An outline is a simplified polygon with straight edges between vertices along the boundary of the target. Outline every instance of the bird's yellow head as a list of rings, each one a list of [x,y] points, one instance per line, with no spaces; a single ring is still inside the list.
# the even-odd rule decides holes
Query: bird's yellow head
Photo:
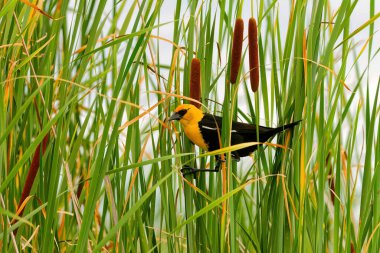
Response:
[[[179,105],[174,111],[174,112],[169,119],[169,121],[174,120],[179,120],[182,125],[198,124],[198,123],[203,117],[203,112],[199,109],[193,105],[189,104],[182,104],[184,105]]]

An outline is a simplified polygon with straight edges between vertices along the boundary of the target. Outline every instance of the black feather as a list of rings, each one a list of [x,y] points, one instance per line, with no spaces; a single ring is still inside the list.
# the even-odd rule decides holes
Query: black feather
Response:
[[[259,133],[257,137],[256,125],[246,124],[248,123],[234,122],[232,123],[231,136],[231,145],[234,145],[249,142],[264,142],[266,141],[278,133],[290,128],[292,128],[297,125],[301,121],[297,121],[280,127],[274,128],[259,126]],[[222,123],[222,118],[214,115],[205,113],[203,118],[198,124],[203,138],[208,146],[208,150],[211,151],[216,150],[220,148],[219,143],[220,143],[219,136],[221,135]],[[233,154],[237,159],[241,157],[248,156],[257,149],[257,145],[253,146],[234,151]]]

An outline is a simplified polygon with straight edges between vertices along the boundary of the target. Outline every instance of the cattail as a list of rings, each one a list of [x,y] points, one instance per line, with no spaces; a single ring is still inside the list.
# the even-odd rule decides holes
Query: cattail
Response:
[[[200,89],[200,78],[201,80],[200,71],[200,60],[197,58],[193,58],[191,62],[190,79],[190,97],[195,100],[200,101],[200,94],[201,96]],[[190,103],[198,108],[202,107],[201,106],[201,104],[193,101],[190,101]]]
[[[235,21],[235,26],[233,36],[232,50],[231,61],[230,81],[232,84],[236,83],[237,78],[240,66],[242,53],[242,47],[244,28],[244,23],[243,19],[239,18]]]
[[[255,19],[250,17],[248,25],[248,33],[249,55],[250,78],[251,88],[253,92],[256,92],[258,88],[259,84],[259,64],[258,43],[258,39],[257,24]]]

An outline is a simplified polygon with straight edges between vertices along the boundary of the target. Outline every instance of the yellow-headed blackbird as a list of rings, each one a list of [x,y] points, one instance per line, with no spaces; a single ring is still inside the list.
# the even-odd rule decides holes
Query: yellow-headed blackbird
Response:
[[[169,119],[169,121],[174,120],[179,120],[187,137],[189,138],[192,143],[208,151],[216,150],[220,148],[220,137],[219,139],[222,127],[222,118],[214,115],[202,112],[201,110],[190,104],[184,104],[177,107]],[[297,121],[280,127],[274,128],[259,126],[259,136],[257,136],[257,130],[256,125],[238,122],[232,122],[231,137],[231,145],[234,145],[249,142],[264,142],[278,133],[297,125],[301,121]],[[251,146],[231,152],[233,157],[238,160],[242,157],[248,156],[257,149],[257,145]],[[218,162],[216,167],[214,170],[210,169],[206,170],[202,169],[191,169],[190,173],[200,171],[208,171],[212,172],[219,171],[219,168],[221,160],[218,156]]]

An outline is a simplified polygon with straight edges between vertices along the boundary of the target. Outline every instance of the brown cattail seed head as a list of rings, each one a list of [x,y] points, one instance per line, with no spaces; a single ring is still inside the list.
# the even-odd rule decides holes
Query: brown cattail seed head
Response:
[[[190,97],[195,100],[200,101],[201,94],[200,91],[200,84],[201,80],[200,71],[200,60],[197,58],[193,58],[191,62],[190,79]],[[202,104],[191,101],[190,102],[190,103],[198,108],[200,108]]]
[[[257,24],[255,19],[250,17],[248,27],[248,34],[249,54],[249,58],[250,78],[251,88],[253,92],[256,92],[258,88],[259,84],[259,62],[258,43],[258,39]]]
[[[242,53],[242,47],[244,28],[244,23],[243,19],[239,18],[235,21],[235,26],[233,36],[232,50],[231,61],[230,82],[234,84],[236,82],[240,66]]]

